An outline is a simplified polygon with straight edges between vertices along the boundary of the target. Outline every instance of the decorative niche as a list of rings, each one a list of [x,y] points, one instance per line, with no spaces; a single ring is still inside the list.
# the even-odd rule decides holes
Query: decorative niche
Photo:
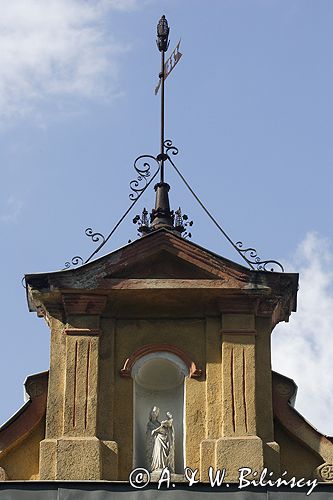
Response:
[[[143,467],[149,470],[150,466],[147,456],[146,433],[150,414],[152,407],[158,407],[160,411],[158,421],[165,420],[167,411],[172,414],[174,430],[174,457],[175,473],[183,474],[185,461],[184,444],[185,433],[184,428],[184,417],[185,377],[189,376],[189,368],[181,358],[175,354],[166,351],[152,352],[141,357],[134,363],[131,372],[134,384],[133,391],[134,402],[133,429],[133,467]]]

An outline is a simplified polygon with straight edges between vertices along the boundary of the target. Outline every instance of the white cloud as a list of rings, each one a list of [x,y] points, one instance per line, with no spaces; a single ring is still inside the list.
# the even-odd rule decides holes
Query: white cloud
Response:
[[[26,114],[35,110],[42,102],[51,98],[55,101],[65,96],[79,98],[94,98],[98,97],[109,98],[118,92],[117,83],[117,76],[119,57],[126,47],[113,39],[106,29],[105,18],[111,10],[131,11],[139,6],[139,0],[12,0],[1,3],[0,28],[0,115],[10,118]]]
[[[333,435],[333,425],[332,421],[333,407],[333,336],[333,254],[326,239],[320,237],[315,233],[309,233],[299,246],[293,260],[285,269],[291,272],[300,272],[300,288],[298,294],[298,311],[292,314],[290,322],[278,325],[272,335],[272,347],[273,369],[294,379],[298,387],[296,407],[304,417],[324,434]]]
[[[136,10],[138,7],[138,0],[101,0],[102,4],[107,7],[108,6],[116,10],[125,11],[129,11]],[[141,0],[140,4],[146,4],[149,2],[146,0]]]
[[[23,202],[19,200],[13,196],[10,196],[6,201],[3,208],[0,213],[0,221],[3,223],[10,223],[15,222],[18,218],[22,210],[23,206]]]

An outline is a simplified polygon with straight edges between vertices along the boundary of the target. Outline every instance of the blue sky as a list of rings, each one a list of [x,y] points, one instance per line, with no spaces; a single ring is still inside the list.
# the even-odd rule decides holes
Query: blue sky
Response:
[[[48,368],[49,332],[42,320],[28,312],[21,278],[25,273],[51,271],[62,268],[65,261],[78,254],[87,257],[95,247],[83,233],[87,226],[106,234],[129,205],[129,183],[134,177],[133,160],[142,153],[157,155],[159,144],[159,100],[153,95],[159,72],[159,55],[155,43],[156,22],[165,13],[171,27],[171,50],[180,38],[183,57],[166,82],[166,134],[181,149],[176,164],[230,236],[256,248],[261,257],[282,260],[288,270],[300,273],[299,310],[289,323],[278,327],[273,334],[274,369],[296,379],[299,389],[297,408],[321,431],[332,435],[333,388],[331,325],[333,320],[332,229],[332,30],[333,4],[328,0],[50,0],[12,0],[2,7],[0,23],[0,142],[1,174],[0,219],[2,259],[2,318],[0,380],[0,422],[5,421],[22,403],[22,384],[26,376]],[[172,173],[165,173],[172,186],[170,194],[173,209],[179,206],[195,221],[192,240],[234,260],[239,259]],[[132,217],[145,205],[151,209],[154,195],[150,190],[112,238],[104,251],[111,251],[137,236]]]

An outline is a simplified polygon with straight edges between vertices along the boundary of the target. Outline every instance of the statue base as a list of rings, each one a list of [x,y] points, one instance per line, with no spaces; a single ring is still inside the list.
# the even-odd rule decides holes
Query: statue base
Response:
[[[154,482],[153,483],[157,482],[161,479],[167,479],[167,475],[166,473],[162,474],[164,470],[156,470],[150,473],[150,482]],[[171,473],[170,475],[170,479],[171,483],[187,482],[184,475],[183,474]]]

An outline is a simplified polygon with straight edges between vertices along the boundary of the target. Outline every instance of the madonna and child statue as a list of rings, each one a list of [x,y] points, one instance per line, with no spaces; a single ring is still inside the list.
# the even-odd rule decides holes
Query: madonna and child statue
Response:
[[[151,472],[160,471],[166,468],[172,473],[174,473],[174,435],[173,418],[170,412],[166,412],[166,419],[161,421],[159,419],[160,409],[154,405],[149,414],[149,419],[147,424],[146,437],[146,454],[148,467]]]

